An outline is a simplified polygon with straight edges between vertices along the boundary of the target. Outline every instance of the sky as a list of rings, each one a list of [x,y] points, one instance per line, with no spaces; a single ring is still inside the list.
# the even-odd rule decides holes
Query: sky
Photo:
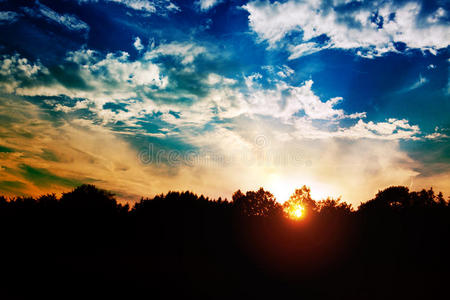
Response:
[[[245,191],[265,187],[283,203],[297,187],[310,186],[313,198],[339,197],[355,206],[372,198],[377,191],[392,185],[404,185],[413,190],[432,187],[450,197],[450,3],[444,0],[428,1],[391,0],[381,1],[348,0],[256,1],[197,0],[193,1],[161,0],[110,0],[10,1],[0,0],[0,193],[6,195],[36,195],[52,192],[65,192],[84,182],[113,191],[120,200],[133,200],[173,190],[188,190],[214,197],[229,197],[238,189]]]

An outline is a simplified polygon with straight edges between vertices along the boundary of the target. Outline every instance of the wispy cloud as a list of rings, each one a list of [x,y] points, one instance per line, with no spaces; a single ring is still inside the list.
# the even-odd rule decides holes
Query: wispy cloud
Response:
[[[408,90],[413,90],[422,86],[428,82],[428,79],[424,77],[421,76],[423,75],[420,75],[418,81],[414,83],[411,87],[408,88]]]
[[[19,19],[20,15],[18,13],[11,11],[0,11],[0,24],[5,24],[3,23],[9,24],[15,22]]]
[[[155,1],[149,0],[79,0],[78,3],[93,2],[99,2],[99,1],[116,3],[124,6],[128,8],[136,11],[140,11],[149,14],[157,14],[164,15],[169,12],[173,12],[180,11],[180,8],[176,4],[169,0],[153,0]]]
[[[207,11],[211,9],[218,4],[222,2],[222,0],[198,0],[197,2],[196,0],[196,5],[203,11]]]
[[[23,9],[25,13],[32,17],[43,18],[50,22],[52,22],[63,26],[69,30],[73,31],[88,32],[90,28],[89,25],[74,15],[68,14],[63,14],[59,13],[45,5],[37,1],[34,7],[24,7]]]
[[[428,83],[430,81],[425,77],[424,77],[420,74],[419,73],[419,78],[412,84],[400,90],[399,93],[404,93],[412,91],[421,87]]]

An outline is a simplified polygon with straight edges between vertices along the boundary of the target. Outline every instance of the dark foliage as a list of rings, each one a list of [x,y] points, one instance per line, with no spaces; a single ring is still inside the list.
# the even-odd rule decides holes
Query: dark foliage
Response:
[[[266,191],[261,187],[257,192],[252,191],[248,191],[245,195],[239,190],[233,194],[233,205],[238,212],[245,216],[250,216],[271,217],[276,216],[281,214],[281,205],[277,202],[275,198],[270,192]]]
[[[429,299],[446,298],[450,261],[449,249],[450,206],[441,193],[435,194],[432,189],[412,193],[405,187],[391,187],[377,193],[374,199],[360,205],[357,211],[339,199],[328,199],[316,202],[311,197],[309,188],[304,186],[296,191],[284,206],[277,203],[271,193],[262,189],[244,193],[237,191],[233,196],[233,201],[211,199],[188,192],[172,192],[149,199],[143,198],[132,207],[118,203],[113,194],[90,185],[82,185],[58,199],[54,193],[35,198],[21,197],[9,199],[0,196],[1,260],[0,299],[187,299],[228,299],[232,298],[259,299]],[[286,218],[282,211],[289,205],[303,205],[307,212],[302,220],[296,221]]]

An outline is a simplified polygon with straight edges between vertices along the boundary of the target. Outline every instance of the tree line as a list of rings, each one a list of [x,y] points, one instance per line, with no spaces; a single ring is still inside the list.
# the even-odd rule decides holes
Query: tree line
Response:
[[[26,299],[44,296],[49,299],[109,298],[138,299],[146,298],[165,299],[176,297],[203,299],[256,298],[271,297],[277,299],[292,297],[310,299],[412,299],[435,298],[445,292],[449,278],[449,253],[450,205],[443,195],[431,189],[416,192],[402,186],[393,186],[380,191],[370,200],[355,208],[339,199],[312,200],[310,188],[304,186],[296,190],[287,202],[280,204],[270,192],[261,188],[256,191],[236,191],[230,200],[220,198],[214,199],[188,192],[170,192],[149,198],[142,198],[133,205],[119,203],[111,192],[89,185],[82,185],[60,197],[50,194],[34,197],[0,197],[1,259],[0,297],[7,299]],[[300,206],[302,219],[291,218]]]

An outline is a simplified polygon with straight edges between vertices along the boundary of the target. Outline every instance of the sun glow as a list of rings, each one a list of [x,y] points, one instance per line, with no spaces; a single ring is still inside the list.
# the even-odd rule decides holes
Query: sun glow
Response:
[[[289,199],[289,198],[295,190],[295,188],[297,184],[294,182],[290,182],[290,181],[280,177],[276,175],[271,175],[269,180],[270,182],[267,186],[266,184],[267,189],[273,194],[279,203],[283,203]]]
[[[295,189],[300,188],[303,184],[311,188],[311,195],[314,200],[320,200],[325,199],[328,197],[338,197],[340,194],[331,186],[318,181],[314,180],[310,178],[301,177],[296,179],[285,177],[281,175],[277,174],[270,174],[267,178],[268,183],[263,186],[272,193],[276,198],[279,203],[283,203],[288,200],[291,195],[295,192]]]
[[[285,211],[290,219],[298,220],[304,217],[304,207],[301,205],[292,205],[285,209]]]

